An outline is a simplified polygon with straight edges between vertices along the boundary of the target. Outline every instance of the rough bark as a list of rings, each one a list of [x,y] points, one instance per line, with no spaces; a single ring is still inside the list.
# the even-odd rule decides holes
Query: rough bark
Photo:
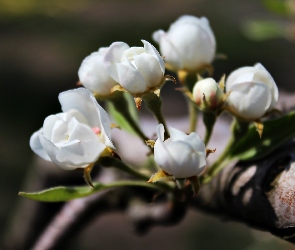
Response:
[[[193,206],[199,209],[219,215],[226,216],[232,220],[238,220],[249,225],[249,226],[268,231],[291,242],[295,243],[295,172],[295,142],[292,142],[279,149],[274,153],[256,162],[240,162],[233,166],[229,166],[222,171],[212,182],[202,188],[197,198],[193,200]]]

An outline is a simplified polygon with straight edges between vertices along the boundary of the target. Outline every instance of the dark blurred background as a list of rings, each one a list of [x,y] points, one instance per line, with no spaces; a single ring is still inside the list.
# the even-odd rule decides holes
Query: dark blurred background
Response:
[[[108,46],[115,41],[123,41],[132,46],[141,46],[140,40],[144,39],[154,43],[151,38],[152,32],[160,28],[166,30],[180,15],[187,14],[207,17],[215,34],[217,42],[217,52],[227,54],[227,60],[218,60],[214,62],[214,77],[217,81],[224,74],[228,74],[236,68],[261,62],[272,75],[280,89],[289,92],[295,91],[295,72],[294,68],[295,56],[295,40],[292,31],[293,14],[274,10],[269,3],[278,1],[269,1],[247,0],[242,1],[228,0],[201,0],[197,1],[181,0],[164,0],[136,1],[102,0],[98,1],[56,0],[47,1],[31,0],[20,1],[16,0],[0,0],[0,77],[2,87],[0,93],[1,111],[0,134],[0,192],[1,196],[0,217],[0,234],[2,239],[7,231],[16,208],[23,198],[17,196],[18,191],[22,189],[33,155],[28,143],[31,134],[41,126],[45,117],[51,114],[61,112],[57,97],[60,92],[75,87],[78,80],[77,71],[83,59],[101,46]],[[120,242],[121,249],[283,249],[291,249],[292,245],[277,239],[269,234],[249,229],[241,224],[224,222],[192,210],[180,225],[169,228],[154,228],[147,236],[138,237],[133,234],[125,217],[119,214],[110,215],[99,221],[94,221],[78,238],[77,249],[113,249],[114,234]],[[165,84],[162,97],[168,102],[180,97],[173,90],[172,84]],[[186,111],[186,107],[176,108],[166,104],[164,108],[166,116],[182,116]],[[98,238],[103,227],[105,232],[99,241],[101,248],[97,247],[94,239],[90,238],[91,232],[95,231]],[[159,239],[159,234],[164,243],[159,248],[153,243]],[[109,219],[118,221],[116,229],[110,226]],[[258,23],[267,19],[270,23]],[[273,28],[277,24],[277,29]]]

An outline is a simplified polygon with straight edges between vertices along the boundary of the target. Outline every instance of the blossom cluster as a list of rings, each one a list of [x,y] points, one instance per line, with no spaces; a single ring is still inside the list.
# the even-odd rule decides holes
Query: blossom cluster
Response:
[[[33,134],[30,140],[30,145],[33,151],[45,160],[51,161],[61,168],[68,170],[92,167],[99,158],[106,155],[112,156],[115,150],[111,137],[111,124],[107,112],[96,102],[102,98],[106,100],[112,96],[115,91],[124,91],[129,93],[135,98],[141,98],[149,93],[158,93],[165,82],[165,68],[180,74],[202,74],[206,69],[210,68],[216,53],[216,40],[207,18],[200,18],[186,15],[181,17],[172,24],[167,32],[160,30],[153,33],[152,37],[159,46],[159,51],[149,42],[142,40],[143,47],[131,47],[123,42],[114,42],[108,47],[101,48],[84,59],[78,71],[79,81],[86,88],[80,88],[63,92],[59,96],[62,112],[46,118],[42,128]],[[185,91],[195,106],[204,112],[210,112],[218,116],[222,111],[228,111],[238,119],[250,122],[257,122],[268,113],[273,110],[278,99],[278,89],[275,82],[269,72],[260,63],[256,63],[253,67],[249,66],[238,68],[218,83],[211,77],[203,78],[199,77],[193,88],[189,89],[184,85]],[[161,171],[167,176],[172,176],[176,179],[185,179],[200,175],[206,167],[206,158],[208,154],[205,144],[198,134],[194,131],[188,134],[171,127],[167,128],[163,124],[159,124],[156,129],[158,139],[153,143],[154,159]]]

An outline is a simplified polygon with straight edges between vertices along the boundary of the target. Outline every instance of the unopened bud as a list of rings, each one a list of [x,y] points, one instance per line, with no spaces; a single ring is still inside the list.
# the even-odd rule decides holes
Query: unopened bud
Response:
[[[221,107],[224,103],[225,96],[223,92],[219,86],[214,79],[210,78],[206,78],[206,79],[201,80],[196,83],[193,89],[193,99],[196,104],[199,108],[200,110],[205,111],[215,110]]]

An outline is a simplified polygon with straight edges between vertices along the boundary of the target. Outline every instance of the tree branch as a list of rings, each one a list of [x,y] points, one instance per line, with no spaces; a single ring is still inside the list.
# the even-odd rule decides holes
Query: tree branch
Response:
[[[295,146],[295,142],[292,142],[267,157],[256,162],[241,162],[233,166],[229,166],[222,171],[214,180],[202,188],[197,198],[192,201],[192,204],[195,208],[218,215],[226,216],[230,219],[240,221],[252,227],[271,232],[275,235],[294,243],[295,243]]]

